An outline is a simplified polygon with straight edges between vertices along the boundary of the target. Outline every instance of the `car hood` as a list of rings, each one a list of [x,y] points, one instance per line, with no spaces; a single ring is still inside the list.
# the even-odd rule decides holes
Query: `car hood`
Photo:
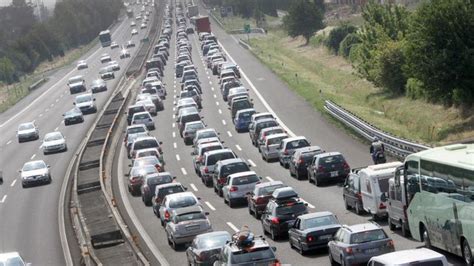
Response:
[[[77,103],[76,106],[80,108],[83,107],[88,107],[93,106],[93,102],[85,102],[81,103]]]
[[[18,131],[18,134],[29,134],[37,132],[34,130],[36,129],[26,129],[28,130],[24,130]]]
[[[48,173],[48,170],[46,169],[39,169],[35,170],[29,171],[24,171],[21,173],[21,177],[24,178],[35,176],[37,176],[44,175]]]
[[[69,85],[70,87],[81,86],[83,85],[83,82],[76,82],[74,83],[70,83]]]

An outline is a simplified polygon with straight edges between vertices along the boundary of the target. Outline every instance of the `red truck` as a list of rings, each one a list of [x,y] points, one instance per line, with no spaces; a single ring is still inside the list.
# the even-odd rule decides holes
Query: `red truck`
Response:
[[[196,31],[199,33],[204,32],[211,32],[209,17],[205,16],[201,16],[203,17],[198,17],[194,18],[195,22]]]

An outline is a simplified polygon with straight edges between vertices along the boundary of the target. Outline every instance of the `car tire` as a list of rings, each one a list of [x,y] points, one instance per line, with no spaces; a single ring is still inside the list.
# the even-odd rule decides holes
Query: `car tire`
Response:
[[[251,210],[250,204],[248,204],[248,213],[253,216],[254,212]]]
[[[275,233],[274,230],[270,228],[270,233],[269,231],[270,235],[270,238],[275,241],[275,239],[276,241],[278,237]]]
[[[301,176],[300,176],[298,171],[296,171],[295,174],[295,176],[297,180],[301,180],[302,179]]]
[[[231,201],[233,200],[229,199],[228,202],[228,204],[230,208],[234,208],[235,207],[235,203]]]
[[[423,225],[422,230],[422,234],[421,232],[422,238],[423,243],[424,241],[424,245],[426,248],[430,248],[432,247],[430,239],[429,234],[425,227]]]
[[[26,184],[22,183],[22,188],[27,188],[28,186]]]
[[[314,181],[315,186],[320,187],[321,186],[321,182],[317,180],[319,179],[316,177],[315,176]]]
[[[331,266],[338,265],[334,259],[333,258],[331,254],[330,250],[328,250],[328,255],[330,263]]]
[[[70,124],[66,119],[64,122],[65,126],[71,125]]]
[[[471,266],[473,265],[472,253],[468,242],[467,240],[464,240],[462,244],[462,252],[463,258],[465,262],[466,265]]]
[[[410,233],[408,227],[407,229],[407,225],[403,222],[401,222],[401,228],[402,236],[406,237],[407,238],[408,238]]]
[[[344,196],[343,198],[346,211],[347,210],[351,209],[350,205],[348,203],[346,198]]]
[[[359,202],[356,202],[355,208],[353,209],[355,209],[355,213],[358,215],[361,215],[362,214],[362,210],[360,205]]]
[[[213,185],[214,191],[217,195],[218,193],[218,189],[214,186]]]
[[[301,246],[297,247],[297,248],[300,255],[304,256],[306,253],[306,252],[303,248],[301,244],[299,245]]]
[[[160,217],[160,223],[163,228],[165,227],[165,223]]]

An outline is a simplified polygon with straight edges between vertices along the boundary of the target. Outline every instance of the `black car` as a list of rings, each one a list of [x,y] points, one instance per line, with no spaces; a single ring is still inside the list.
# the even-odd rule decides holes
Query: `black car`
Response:
[[[231,241],[231,235],[226,231],[218,231],[202,234],[196,236],[190,246],[186,251],[187,260],[189,265],[211,265],[217,260],[220,253],[223,247],[227,242]]]
[[[287,235],[289,230],[293,225],[298,216],[308,213],[307,204],[300,200],[297,195],[291,187],[283,187],[275,190],[272,195],[273,197],[268,203],[261,217],[261,221],[264,234],[269,233],[272,239],[274,240],[283,235]]]
[[[253,191],[247,195],[247,199],[248,207],[249,214],[251,214],[257,219],[259,219],[262,213],[265,209],[269,201],[272,197],[273,192],[277,189],[286,186],[280,181],[272,181],[260,183],[256,185],[254,191]]]
[[[291,158],[289,163],[289,167],[290,175],[295,177],[299,180],[303,178],[307,178],[308,173],[307,170],[308,165],[311,164],[312,160],[314,156],[323,152],[319,146],[310,146],[295,150],[295,152]]]
[[[214,190],[218,195],[222,196],[222,188],[225,184],[229,175],[242,172],[250,171],[249,165],[243,159],[239,158],[234,158],[236,159],[232,159],[222,160],[217,162],[215,168],[213,175],[213,182]]]
[[[82,112],[77,108],[74,108],[70,110],[63,114],[64,118],[64,122],[65,126],[67,126],[73,124],[80,123],[84,122],[84,120]]]
[[[343,197],[346,209],[348,210],[352,208],[356,214],[360,215],[364,211],[363,206],[361,194],[360,177],[358,173],[362,168],[354,168],[356,169],[351,169],[351,173],[347,177],[344,183],[343,190]]]

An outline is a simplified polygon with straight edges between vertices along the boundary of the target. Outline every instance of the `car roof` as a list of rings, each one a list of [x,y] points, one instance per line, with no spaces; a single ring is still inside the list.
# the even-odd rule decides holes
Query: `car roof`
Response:
[[[227,177],[230,178],[236,178],[246,176],[252,175],[256,175],[257,174],[253,171],[244,171],[246,172],[241,172],[232,174]]]
[[[288,137],[288,134],[286,133],[276,133],[278,134],[274,134],[267,136],[269,137],[266,137],[267,140],[275,138],[284,137],[284,136]]]
[[[257,124],[263,123],[265,122],[276,121],[276,119],[274,118],[263,118],[265,119],[261,119],[255,122]]]
[[[320,147],[318,146],[309,146],[307,147],[299,148],[295,151],[301,154],[304,153],[316,151],[322,151]]]
[[[435,259],[442,259],[443,261],[447,261],[444,255],[437,252],[433,250],[425,248],[415,248],[417,249],[399,250],[401,251],[392,252],[377,256],[376,256],[371,259],[384,263],[391,263],[396,261],[397,264],[404,264],[412,262],[421,262],[426,260]]]
[[[135,142],[145,140],[152,139],[156,141],[158,140],[154,137],[152,136],[143,136],[138,138],[135,140]]]
[[[270,248],[270,245],[262,238],[255,237],[253,241],[253,244],[251,248],[249,249],[258,249],[267,247]],[[227,245],[226,246],[230,248],[232,252],[237,252],[243,249],[242,248],[236,244],[232,242],[231,242]]]
[[[134,113],[133,117],[134,116],[142,115],[145,114],[149,114],[147,115],[151,116],[149,112],[147,111],[143,111],[145,112],[140,112]]]
[[[284,142],[288,142],[292,141],[305,139],[305,140],[307,139],[303,136],[298,136],[294,137],[290,137],[283,140]]]
[[[199,124],[205,124],[203,122],[199,120],[200,121],[195,121],[187,122],[185,125],[185,127],[190,126],[188,125]],[[192,114],[194,113],[189,113]]]
[[[280,126],[272,126],[274,127],[270,127],[262,129],[263,130],[259,133],[262,134],[264,132],[270,131],[278,129],[280,129],[284,131],[284,129]]]
[[[204,155],[211,156],[215,154],[230,152],[234,153],[233,152],[232,150],[227,148],[228,149],[223,149],[211,151],[207,151]]]
[[[200,144],[199,143],[198,148],[201,149],[214,146],[222,146],[222,143],[221,143],[217,141],[213,142]]]
[[[6,253],[0,253],[0,261],[4,261],[8,259],[13,258],[21,257],[19,253],[17,252],[8,252]]]
[[[212,131],[217,133],[217,131],[213,128],[204,128],[206,129],[201,129],[196,131],[196,134],[207,132],[208,132]]]
[[[256,112],[257,111],[253,108],[246,108],[248,109],[244,109],[237,111],[236,115],[237,114],[244,113],[246,112],[250,112],[252,111]]]
[[[348,226],[349,225],[344,225],[343,227],[347,229],[352,233],[356,233],[368,231],[373,230],[381,229],[382,228],[378,225],[374,223],[370,223],[357,224]]]
[[[302,220],[314,218],[328,216],[335,216],[332,212],[326,211],[320,211],[322,212],[318,212],[310,213],[298,216],[298,218],[300,218]]]
[[[182,208],[174,209],[173,212],[175,215],[179,215],[194,212],[201,212],[203,211],[201,207],[197,205],[193,206],[191,206]]]
[[[160,189],[169,187],[180,186],[184,187],[181,183],[177,182],[173,182],[171,183],[161,184],[156,187],[156,189]]]
[[[265,182],[257,184],[256,187],[257,188],[262,188],[270,186],[280,185],[284,185],[282,181],[268,181],[270,182]]]
[[[234,158],[230,159],[221,160],[217,163],[220,164],[222,166],[223,166],[235,163],[239,163],[243,162],[246,163],[244,159],[240,158]]]
[[[178,192],[180,193],[175,193],[167,195],[166,197],[171,198],[189,197],[197,197],[193,194],[195,193],[189,192]]]

